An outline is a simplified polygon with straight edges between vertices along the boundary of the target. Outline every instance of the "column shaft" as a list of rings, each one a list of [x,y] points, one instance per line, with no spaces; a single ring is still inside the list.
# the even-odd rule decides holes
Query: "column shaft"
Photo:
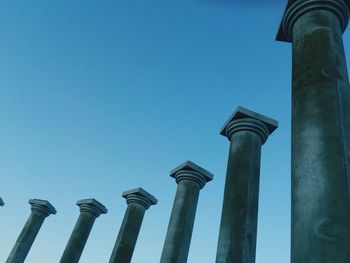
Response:
[[[200,185],[196,182],[188,180],[182,180],[178,182],[178,186],[172,210],[170,220],[164,245],[160,262],[163,263],[185,263],[187,260],[190,244],[194,222],[200,189]]]
[[[260,137],[256,132],[242,130],[233,134],[231,138],[230,148],[225,187],[223,207],[220,227],[218,247],[216,261],[218,263],[251,263],[255,262],[256,237],[257,227],[258,206],[259,186],[260,160],[261,146],[262,142]]]
[[[151,206],[157,204],[158,200],[153,196],[142,188],[140,187],[125,192],[121,195],[125,198],[128,205],[115,245],[109,262],[112,263],[127,263],[131,262],[131,260],[145,213],[146,210]]]
[[[39,231],[46,217],[47,217],[51,214],[56,214],[56,210],[48,201],[39,199],[30,199],[29,203],[31,206],[31,213],[15,244],[6,262],[7,263],[22,263],[25,259]]]
[[[324,262],[341,263],[349,262],[350,256],[350,211],[349,178],[350,150],[350,91],[341,30],[339,20],[334,13],[320,8],[304,14],[294,24],[292,37],[293,43],[293,79],[292,102],[292,228],[291,263],[315,262],[320,263]]]
[[[88,238],[97,216],[88,212],[81,212],[69,240],[67,245],[61,258],[60,263],[71,263],[78,262],[80,258]]]
[[[6,261],[6,263],[20,263],[24,262],[25,259],[28,254],[33,243],[45,219],[45,216],[41,214],[35,213],[37,212],[32,212],[29,217],[18,238],[9,256]]]
[[[130,262],[132,257],[138,236],[142,223],[145,212],[145,206],[135,203],[130,203],[127,208],[126,212],[124,216],[122,224],[109,262],[112,263],[123,263]]]

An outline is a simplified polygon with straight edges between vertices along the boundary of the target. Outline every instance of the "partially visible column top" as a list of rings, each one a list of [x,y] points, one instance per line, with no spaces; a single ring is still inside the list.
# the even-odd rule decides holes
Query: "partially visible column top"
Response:
[[[93,214],[96,218],[100,216],[102,214],[106,214],[108,211],[106,207],[95,199],[91,198],[92,199],[83,199],[76,202],[78,203],[76,203],[80,208],[80,212],[85,212]]]
[[[178,183],[182,180],[190,180],[195,182],[199,184],[200,188],[203,188],[205,184],[213,179],[213,174],[192,162],[190,161],[186,161],[174,169],[170,172],[170,176],[176,179],[177,184]]]
[[[278,121],[275,120],[255,112],[245,108],[239,105],[229,118],[223,127],[220,131],[220,134],[226,137],[230,140],[233,133],[244,130],[249,130],[255,132],[260,136],[262,140],[262,144],[264,144],[269,135],[278,127]]]
[[[132,203],[136,203],[140,204],[145,207],[146,211],[151,205],[153,205],[157,204],[158,200],[152,195],[143,189],[141,187],[133,189],[123,192],[121,196],[125,198],[128,205]]]
[[[311,11],[318,10],[327,10],[334,13],[338,17],[340,24],[342,32],[344,32],[347,26],[349,20],[350,4],[350,0],[289,0],[285,10],[283,16],[277,35],[276,40],[286,42],[292,42],[292,30],[296,20],[305,14]]]
[[[4,206],[4,202],[0,196],[0,206]]]
[[[56,214],[56,210],[47,200],[35,199],[31,199],[30,198],[29,203],[31,206],[31,211],[38,214],[42,215],[46,217],[50,215],[51,214]]]

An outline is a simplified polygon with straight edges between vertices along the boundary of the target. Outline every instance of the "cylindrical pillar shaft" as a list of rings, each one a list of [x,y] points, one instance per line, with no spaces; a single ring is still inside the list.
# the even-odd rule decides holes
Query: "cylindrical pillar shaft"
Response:
[[[80,213],[79,217],[65,249],[62,257],[60,262],[63,263],[74,262],[78,262],[80,258],[92,228],[96,218],[94,215],[87,213]]]
[[[82,253],[90,233],[96,218],[100,216],[103,213],[107,213],[107,209],[101,204],[94,199],[85,199],[77,202],[77,205],[80,206],[80,214],[66,247],[61,258],[60,263],[78,263]]]
[[[223,204],[220,227],[216,261],[218,263],[255,263],[257,228],[259,188],[261,146],[265,141],[270,133],[277,127],[277,122],[269,121],[271,128],[258,118],[251,118],[259,115],[241,107],[234,113],[242,117],[237,119],[234,117],[229,121],[222,134],[228,137],[230,141],[230,146],[226,178]],[[261,116],[261,120],[267,120]],[[243,119],[242,114],[246,114]]]
[[[145,209],[141,205],[133,204],[128,206],[123,220],[122,225],[117,238],[116,244],[114,248],[111,256],[110,263],[115,262],[115,263],[119,262],[123,263],[130,262],[132,257],[133,252],[136,244],[137,239],[145,212]]]
[[[229,159],[228,163],[224,195],[224,200],[220,227],[218,247],[216,262],[231,262],[250,263],[255,262],[255,255],[258,209],[259,184],[260,164],[261,140],[257,134],[247,131],[243,131],[233,135],[233,142],[230,146]]]
[[[31,205],[31,209],[32,211],[28,219],[17,240],[9,256],[6,261],[6,263],[22,263],[25,259],[28,254],[33,243],[46,217],[51,214],[55,214],[57,212],[52,205],[48,201],[36,199],[32,199],[28,201]]]
[[[135,247],[137,240],[141,227],[145,212],[151,205],[155,205],[157,203],[157,199],[141,188],[137,188],[123,193],[123,197],[126,198],[128,206],[113,250],[109,263],[130,263]]]
[[[332,0],[312,1],[308,0],[296,2],[287,9],[284,19],[285,30],[293,44],[292,112],[292,194],[291,263],[298,263],[311,262],[324,263],[344,263],[349,262],[350,256],[350,147],[350,90],[342,36],[349,18],[349,9],[344,0]]]
[[[195,217],[199,194],[200,188],[197,182],[185,181],[179,182],[173,206],[164,246],[161,259],[161,262],[186,262],[190,245],[190,244]]]
[[[175,177],[178,184],[167,232],[163,249],[160,262],[163,263],[185,263],[187,260],[192,234],[196,211],[200,189],[204,186],[206,182],[212,180],[212,175],[203,169],[190,162],[186,162],[185,165],[180,166],[180,168],[173,170],[172,175]]]
[[[293,30],[293,87],[292,98],[293,102],[292,117],[292,262],[340,262],[344,263],[350,261],[350,210],[349,181],[350,127],[349,123],[350,105],[350,93],[341,30],[338,19],[332,12],[323,10],[316,10],[303,15],[295,24]]]

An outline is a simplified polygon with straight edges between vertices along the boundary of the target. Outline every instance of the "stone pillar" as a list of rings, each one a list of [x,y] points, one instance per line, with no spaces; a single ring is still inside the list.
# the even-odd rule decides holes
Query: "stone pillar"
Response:
[[[291,263],[314,262],[349,263],[350,255],[350,119],[350,89],[342,37],[342,33],[346,29],[349,18],[350,0],[295,0],[289,1],[276,40],[291,42],[293,47],[292,106],[292,174]]]
[[[0,198],[0,206],[4,206],[4,200],[3,202],[2,198]]]
[[[194,222],[199,195],[199,191],[203,188],[205,184],[213,179],[213,175],[204,169],[189,161],[185,162],[173,170],[171,172],[170,176],[175,178],[178,185],[169,223],[162,253],[160,263],[185,263],[187,260],[190,244]]]
[[[242,107],[238,107],[225,124],[221,131],[221,135],[226,136],[230,142],[226,179],[218,245],[216,259],[216,263],[254,263],[255,261],[258,209],[259,187],[260,167],[261,147],[265,142],[270,134],[277,128],[278,122],[269,118],[249,110]]]
[[[124,192],[122,195],[126,200],[128,206],[113,250],[109,263],[127,263],[131,261],[132,256],[136,243],[138,236],[142,223],[145,212],[151,205],[157,204],[157,199],[153,196],[141,188],[137,188]]]
[[[56,214],[56,210],[48,201],[44,200],[34,199],[30,199],[29,203],[31,206],[31,213],[15,244],[9,256],[6,261],[6,263],[22,263],[25,259],[39,231],[46,217],[47,217],[51,214]]]
[[[81,255],[94,223],[96,218],[103,214],[107,214],[107,209],[100,203],[94,199],[84,199],[78,201],[77,204],[80,208],[80,214],[76,224],[71,235],[67,245],[63,253],[60,263],[75,263],[79,261]]]

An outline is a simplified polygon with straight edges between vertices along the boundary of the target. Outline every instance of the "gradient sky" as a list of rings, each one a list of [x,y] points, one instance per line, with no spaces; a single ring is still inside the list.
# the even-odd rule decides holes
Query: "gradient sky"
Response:
[[[29,198],[48,199],[59,212],[47,218],[26,260],[30,263],[58,262],[80,212],[75,202],[80,199],[93,197],[105,205],[110,211],[97,219],[80,261],[84,263],[108,262],[126,207],[121,192],[141,186],[159,199],[158,205],[150,208],[146,213],[133,258],[134,263],[152,263],[159,262],[177,184],[169,175],[170,170],[187,160],[191,160],[214,174],[214,179],[201,190],[188,262],[213,263],[215,259],[229,144],[227,139],[219,135],[219,130],[236,107],[240,105],[278,120],[281,125],[269,138],[262,150],[257,255],[257,263],[289,263],[290,217],[290,113],[291,45],[274,41],[286,1],[243,1],[213,0],[143,1],[139,0],[99,1],[88,0],[72,1],[24,1],[10,0],[1,2],[0,15],[0,151],[1,195],[6,205],[0,209],[0,262],[5,262],[30,212]],[[344,36],[344,43],[349,43],[350,35],[348,31]],[[349,44],[345,53],[350,54]]]

